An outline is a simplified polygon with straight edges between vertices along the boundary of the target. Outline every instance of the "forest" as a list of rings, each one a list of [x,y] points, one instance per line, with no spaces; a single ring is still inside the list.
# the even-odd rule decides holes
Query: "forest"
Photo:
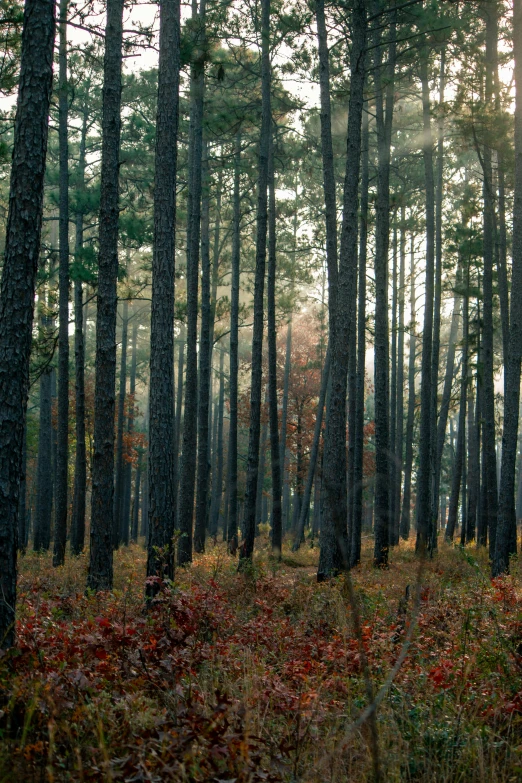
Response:
[[[522,0],[4,0],[0,2],[0,782],[130,781],[192,783],[393,783],[508,783],[522,779],[522,431],[519,425],[522,348]]]

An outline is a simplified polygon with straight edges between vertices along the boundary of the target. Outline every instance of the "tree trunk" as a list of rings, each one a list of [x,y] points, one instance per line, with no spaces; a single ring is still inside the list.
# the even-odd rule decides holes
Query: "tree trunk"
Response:
[[[477,523],[477,546],[487,546],[487,528],[484,524],[484,516],[481,500],[481,493],[482,489],[480,471],[481,426],[481,387],[477,376],[476,387],[475,425],[475,442],[474,446],[476,455],[476,459],[478,467],[477,472],[476,500],[477,504],[476,525]]]
[[[390,36],[386,97],[386,114],[383,110],[383,92],[381,84],[381,47],[376,48],[375,67],[376,111],[378,146],[378,160],[375,239],[375,338],[374,342],[375,358],[375,449],[376,471],[375,485],[374,562],[376,566],[386,567],[388,563],[389,537],[389,429],[388,350],[389,344],[388,329],[388,259],[389,237],[389,209],[390,195],[389,190],[391,131],[392,127],[395,55],[395,24],[393,23]]]
[[[391,546],[397,546],[399,539],[397,530],[397,539],[395,539],[396,528],[395,519],[397,468],[396,464],[397,456],[396,452],[397,418],[397,325],[398,291],[397,269],[398,253],[397,216],[395,211],[394,218],[392,248],[392,301],[391,316],[392,320],[391,359],[390,400],[390,490],[389,542]]]
[[[213,538],[217,537],[222,497],[223,477],[223,427],[224,405],[224,351],[220,349],[219,354],[220,361],[219,366],[219,385],[217,417],[216,456],[216,470],[213,476],[211,514],[210,515],[209,533]]]
[[[321,147],[323,173],[323,188],[325,208],[326,254],[328,281],[329,347],[331,352],[336,326],[336,308],[338,288],[337,204],[336,199],[336,183],[331,124],[331,110],[329,54],[324,5],[324,0],[317,0],[316,5],[316,17],[318,41],[320,97]],[[326,579],[342,568],[342,554],[335,533],[333,520],[328,512],[323,514],[320,535],[320,560],[318,574],[318,580]],[[344,456],[341,466],[344,473],[339,491],[344,493],[346,505],[346,457]],[[324,491],[320,497],[326,511],[326,499]],[[290,341],[287,345],[287,362],[290,362]],[[342,435],[343,455],[345,446],[345,431]],[[327,422],[329,418],[329,405],[327,405]],[[330,381],[330,371],[327,380],[327,386]],[[338,512],[343,513],[344,505]],[[347,521],[345,512],[344,525]]]
[[[57,461],[57,430],[55,417],[53,415],[51,427],[51,479],[52,507],[53,511],[52,516],[52,525],[51,523],[52,532],[54,532],[54,525],[56,509],[56,483]],[[51,411],[57,410],[57,387],[56,370],[53,366],[51,369]]]
[[[26,475],[27,471],[27,428],[25,425],[23,436],[20,487],[18,518],[18,549],[21,554],[25,554],[27,545],[28,532],[27,525],[26,493],[27,489]]]
[[[149,528],[149,491],[148,470],[146,466],[144,472],[142,482],[143,486],[142,490],[141,533],[146,539],[148,546]]]
[[[88,587],[96,591],[112,589],[113,575],[112,531],[113,525],[114,465],[114,428],[116,361],[116,339],[119,199],[119,159],[121,119],[122,25],[124,0],[108,0],[105,39],[102,134],[102,161],[101,168],[97,307],[94,424],[94,453],[92,473],[91,540]]]
[[[325,208],[326,250],[329,294],[328,299],[329,322],[330,336],[335,328],[335,320],[338,277],[337,226],[336,184],[331,125],[331,109],[328,42],[325,17],[324,0],[317,0],[316,5],[316,17],[318,40],[320,97],[321,146],[323,171],[323,185]]]
[[[223,521],[223,533],[222,538],[223,542],[228,542],[228,523],[229,515],[230,493],[230,485],[227,479],[226,485],[225,496],[224,500]]]
[[[156,133],[154,203],[154,229],[152,283],[149,420],[149,467],[148,472],[149,510],[149,522],[147,556],[147,576],[174,576],[174,549],[173,542],[176,502],[174,475],[174,305],[177,149],[180,57],[180,0],[163,0],[160,9],[160,56],[158,78],[158,95]]]
[[[218,400],[215,399],[215,382],[214,377],[219,374],[213,371],[213,366],[211,369],[211,377],[209,407],[210,407],[209,416],[209,438],[208,459],[209,459],[211,483],[210,487],[211,491],[209,505],[209,521],[208,526],[210,534],[214,488],[217,471],[217,447],[219,410],[218,409]],[[212,431],[210,435],[210,427]]]
[[[255,526],[255,536],[259,535],[259,525],[262,520],[262,506],[264,490],[265,476],[266,452],[268,436],[268,421],[264,421],[261,428],[260,445],[258,471],[258,475],[256,495]],[[265,406],[268,401],[268,389],[265,394]]]
[[[482,411],[483,417],[483,458],[485,462],[485,469],[487,501],[487,524],[489,532],[490,557],[494,558],[498,510],[495,417],[494,362],[493,287],[494,242],[495,220],[493,196],[492,151],[487,143],[483,150],[483,171],[484,175],[483,198],[484,207],[483,218],[483,335],[482,339],[483,381]],[[496,13],[491,4],[486,11],[486,83],[485,94],[486,102],[493,101],[493,81],[495,68],[494,57],[496,26]]]
[[[18,507],[23,441],[29,381],[29,370],[36,277],[39,257],[49,108],[52,84],[55,3],[50,0],[25,0],[18,99],[14,131],[14,140],[0,300],[0,483],[2,489],[0,493],[0,647],[10,647],[14,642],[14,628],[16,599]]]
[[[175,427],[174,440],[173,478],[174,498],[177,499],[179,495],[178,491],[179,479],[179,463],[182,427],[182,411],[184,386],[183,382],[184,366],[185,340],[185,329],[182,324],[179,336],[178,371],[176,393]]]
[[[516,521],[522,519],[522,456],[519,452],[518,463],[518,485],[516,503]]]
[[[68,0],[60,0],[59,41],[59,125],[58,133],[59,141],[59,324],[58,347],[58,409],[57,442],[56,506],[53,566],[64,565],[67,536],[68,488],[68,425],[69,403],[69,208],[68,116],[67,45],[67,22]]]
[[[271,135],[269,171],[269,205],[268,228],[269,232],[268,251],[267,308],[268,361],[268,395],[271,457],[272,489],[271,536],[272,553],[280,560],[282,547],[282,486],[279,435],[277,382],[277,342],[276,319],[276,275],[277,267],[276,244],[276,209],[273,142],[273,135]]]
[[[303,537],[306,520],[309,510],[313,484],[317,466],[317,460],[319,453],[324,409],[325,405],[330,373],[330,353],[327,349],[327,353],[321,379],[321,385],[314,429],[314,433],[307,474],[303,495],[303,499],[298,524],[295,533],[292,551],[296,552],[299,548]]]
[[[498,229],[496,233],[496,261],[502,336],[503,357],[505,365],[509,348],[509,291],[507,267],[507,237],[506,214],[505,173],[505,164],[502,151],[497,150],[498,204]],[[495,111],[500,117],[501,111],[501,86],[499,80],[498,38],[498,15],[495,9],[491,4],[489,25],[493,28],[489,31],[494,83],[495,101]]]
[[[289,390],[289,384],[291,365],[292,339],[292,313],[290,316],[287,326],[287,335],[285,351],[285,365],[284,369],[281,420],[280,453],[280,460],[282,476],[283,481],[286,473],[287,449],[288,408]]]
[[[463,432],[463,439],[462,472],[461,489],[462,493],[461,510],[461,527],[460,542],[461,546],[465,546],[466,541],[467,523],[467,509],[468,487],[468,466],[466,446],[466,413],[464,413]]]
[[[241,230],[240,194],[241,154],[241,130],[238,129],[235,141],[234,164],[233,215],[233,235],[232,239],[231,280],[230,346],[229,417],[228,472],[227,480],[229,497],[228,510],[227,538],[231,551],[236,551],[238,542],[238,480],[237,457],[238,413],[238,375],[239,369],[238,346],[240,270]]]
[[[356,398],[357,372],[357,286],[358,280],[355,281],[354,302],[352,309],[352,322],[350,326],[350,338],[348,366],[348,386],[347,413],[348,435],[347,472],[347,514],[348,536],[348,562],[350,558],[350,554],[353,520],[353,504],[355,473]]]
[[[455,351],[460,314],[461,303],[462,269],[459,261],[456,275],[455,290],[453,301],[453,308],[449,339],[443,390],[437,426],[434,459],[434,487],[433,491],[434,501],[433,517],[435,518],[436,500],[439,496],[440,489],[442,457],[444,446],[455,369]]]
[[[132,518],[131,539],[134,543],[138,541],[139,529],[139,519],[140,497],[142,462],[141,453],[138,458],[138,463],[136,471],[134,493],[134,497],[132,513]]]
[[[216,187],[215,221],[214,228],[212,256],[211,291],[210,306],[210,314],[209,347],[210,355],[209,364],[212,369],[215,334],[215,320],[217,301],[217,291],[219,282],[221,214],[222,195],[223,185],[223,167],[221,164],[218,173]],[[222,157],[220,162],[222,163]]]
[[[468,263],[466,290],[463,300],[463,349],[461,367],[461,382],[457,441],[449,505],[448,520],[445,532],[445,538],[451,542],[454,537],[457,521],[459,500],[462,478],[464,468],[465,448],[466,411],[468,371],[469,331],[469,265]]]
[[[359,564],[361,553],[361,537],[363,508],[364,452],[365,373],[366,365],[366,277],[368,217],[369,165],[369,116],[367,110],[363,114],[361,177],[360,229],[359,246],[359,268],[357,322],[357,356],[355,434],[354,469],[354,491],[350,549],[350,567],[354,567]]]
[[[270,91],[271,77],[270,54],[270,0],[261,0],[261,38],[262,42],[261,69],[262,110],[259,158],[257,222],[253,315],[252,359],[250,405],[250,424],[245,501],[245,539],[241,548],[240,563],[251,560],[253,552],[256,522],[256,502],[259,457],[262,379],[262,353],[264,309],[263,304],[266,255],[268,211],[267,206],[268,168],[271,114],[271,98]]]
[[[404,207],[401,208],[401,223],[399,249],[399,280],[398,303],[399,314],[397,344],[397,405],[395,447],[395,484],[394,488],[395,498],[393,522],[393,535],[396,546],[399,542],[400,534],[401,499],[404,437],[404,295],[406,268],[406,230],[405,223],[406,217]]]
[[[53,484],[51,472],[52,458],[52,411],[51,388],[51,368],[46,368],[40,378],[40,404],[37,470],[37,484],[35,530],[33,546],[35,551],[48,550],[50,545],[52,509],[52,488]]]
[[[432,388],[431,433],[432,465],[432,530],[433,534],[431,540],[433,548],[437,547],[440,479],[437,475],[439,469],[437,461],[437,420],[440,344],[441,316],[442,282],[442,218],[444,171],[444,112],[443,114],[445,83],[445,46],[441,51],[439,85],[439,98],[437,128],[437,150],[435,196],[435,267],[433,332],[431,380]]]
[[[510,555],[516,552],[515,470],[516,466],[520,398],[520,376],[522,345],[522,4],[521,0],[514,0],[514,72],[516,96],[515,117],[515,186],[513,216],[512,259],[512,274],[509,333],[509,345],[505,365],[504,388],[504,418],[498,528],[492,568],[493,577],[508,572]]]
[[[194,535],[194,550],[200,554],[205,551],[205,538],[208,521],[209,465],[209,410],[211,383],[211,279],[210,256],[210,178],[208,154],[208,143],[205,142],[203,183],[202,192],[201,239],[201,324],[200,328],[198,406],[197,471],[196,507]]]
[[[319,535],[321,523],[321,484],[320,471],[318,470],[315,478],[314,487],[314,509],[312,527],[312,542]]]
[[[498,288],[499,296],[502,334],[503,356],[507,357],[509,341],[509,291],[507,271],[507,240],[506,217],[505,179],[503,167],[504,163],[501,155],[497,153],[498,179],[498,219],[499,223],[498,230],[497,267]]]
[[[302,432],[303,428],[302,421],[302,409],[299,405],[297,414],[296,431],[296,481],[293,512],[292,529],[295,535],[300,517],[302,505],[303,493],[303,455]],[[301,544],[304,540],[304,529],[308,513],[306,509],[304,512],[304,520]]]
[[[331,367],[330,372],[331,385],[325,432],[323,479],[326,492],[326,514],[323,518],[321,537],[321,548],[318,572],[318,581],[328,578],[349,567],[347,529],[346,448],[346,396],[350,338],[350,331],[355,322],[352,314],[355,306],[357,263],[358,215],[358,194],[361,152],[361,133],[364,98],[365,68],[365,54],[367,34],[366,8],[363,0],[358,0],[352,12],[352,49],[350,57],[350,93],[348,113],[347,150],[343,200],[343,212],[337,292],[335,296],[334,327],[330,326]]]
[[[125,422],[124,410],[125,406],[127,375],[127,355],[128,333],[128,300],[123,301],[121,343],[120,371],[117,416],[116,455],[116,469],[114,499],[113,536],[113,546],[116,550],[123,541],[122,536],[122,513],[124,478],[123,443],[123,434]]]
[[[187,348],[182,461],[179,492],[178,521],[177,526],[180,532],[178,547],[178,565],[188,564],[192,559],[194,496],[197,460],[198,371],[197,348],[198,295],[202,174],[202,144],[204,88],[204,53],[206,0],[201,0],[199,13],[197,17],[196,46],[194,50],[199,56],[191,66],[191,95],[189,145],[189,180],[187,208]]]
[[[85,397],[85,345],[83,301],[83,287],[81,278],[78,274],[74,282],[75,356],[75,425],[76,445],[74,483],[71,528],[71,554],[78,555],[84,550],[85,538],[86,490],[86,468]],[[85,188],[86,143],[87,127],[87,111],[83,113],[78,169],[79,177],[78,190],[82,196]],[[75,225],[75,255],[79,262],[83,245],[83,215],[80,209],[76,214]]]
[[[476,530],[478,499],[479,485],[480,487],[479,476],[480,464],[479,451],[476,447],[477,440],[476,433],[476,424],[474,415],[475,409],[474,405],[472,376],[470,371],[468,381],[467,415],[468,457],[468,507],[466,516],[467,522],[465,537],[466,543],[475,539],[476,535]]]
[[[131,340],[131,366],[129,384],[129,397],[127,423],[127,431],[128,441],[131,442],[134,429],[135,407],[136,374],[137,368],[137,340],[138,324],[136,315],[134,315]],[[120,534],[122,543],[127,546],[129,544],[131,524],[131,494],[132,472],[132,463],[126,458],[123,467],[123,496],[121,518],[121,530]]]
[[[431,552],[434,544],[431,501],[433,456],[432,431],[433,388],[432,367],[434,295],[435,192],[434,187],[433,157],[428,70],[428,53],[424,50],[421,54],[421,73],[423,120],[424,135],[423,150],[425,185],[426,227],[426,253],[425,302],[422,345],[420,431],[419,440],[419,468],[417,482],[417,530],[416,551],[422,554],[427,550]]]
[[[401,514],[400,531],[401,538],[405,540],[409,539],[411,512],[411,484],[413,461],[413,442],[415,411],[415,370],[416,348],[416,297],[415,274],[414,238],[412,233],[410,252],[410,326],[408,380],[408,405],[405,438],[404,488]]]

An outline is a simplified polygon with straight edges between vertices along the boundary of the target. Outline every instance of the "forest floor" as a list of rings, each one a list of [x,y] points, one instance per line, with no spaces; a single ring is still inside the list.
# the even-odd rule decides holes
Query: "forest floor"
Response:
[[[443,545],[434,559],[419,566],[410,544],[392,552],[390,570],[377,571],[371,567],[371,550],[364,551],[363,565],[351,574],[360,610],[360,640],[354,632],[349,586],[343,578],[319,586],[314,579],[318,550],[305,546],[295,555],[285,550],[281,565],[270,560],[266,541],[250,574],[237,574],[237,563],[220,543],[198,558],[191,569],[177,571],[174,586],[165,586],[147,611],[143,601],[145,552],[139,545],[115,553],[115,588],[112,594],[85,595],[86,556],[68,562],[64,568],[52,569],[50,556],[29,553],[21,559],[16,649],[0,656],[0,783],[39,781],[238,781],[354,781],[373,781],[377,742],[382,781],[522,781],[522,574],[515,560],[510,578],[490,582],[485,553]],[[375,721],[358,722],[372,688],[375,693],[386,683]],[[393,680],[390,673],[399,658],[405,658]]]

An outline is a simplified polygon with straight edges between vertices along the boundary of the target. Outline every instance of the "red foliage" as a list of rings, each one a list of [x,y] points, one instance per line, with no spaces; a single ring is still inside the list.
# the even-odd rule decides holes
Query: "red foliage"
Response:
[[[143,586],[135,569],[125,580],[127,593],[86,595],[81,591],[65,593],[61,579],[38,576],[21,579],[17,649],[0,655],[0,735],[8,748],[15,779],[38,779],[53,753],[55,769],[82,770],[83,780],[157,780],[169,769],[169,779],[254,781],[288,779],[300,720],[304,719],[314,737],[345,718],[347,705],[364,696],[361,657],[361,645],[374,683],[382,682],[396,659],[411,617],[396,614],[397,591],[390,574],[357,573],[358,587],[369,599],[363,612],[361,642],[353,635],[349,607],[333,586],[317,586],[310,580],[294,581],[286,575],[256,578],[255,585],[238,575],[211,577],[204,560],[177,587],[153,577],[159,593],[145,606]],[[522,623],[516,610],[521,604],[512,577],[498,580],[478,593],[468,593],[466,606],[482,607],[471,623],[469,612],[437,586],[444,570],[439,562],[422,590],[417,628],[406,661],[394,681],[395,692],[414,702],[432,699],[432,709],[445,709],[442,700],[452,700],[462,712],[496,724],[504,716],[522,714],[522,686],[519,673]],[[266,715],[270,730],[257,737],[251,729],[251,715]],[[502,656],[498,654],[497,634],[503,635]],[[65,775],[55,780],[80,779]]]

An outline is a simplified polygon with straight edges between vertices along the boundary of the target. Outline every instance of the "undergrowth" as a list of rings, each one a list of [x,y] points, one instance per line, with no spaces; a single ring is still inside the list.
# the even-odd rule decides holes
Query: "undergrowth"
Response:
[[[177,572],[174,585],[163,585],[150,607],[144,604],[144,549],[136,545],[116,553],[114,593],[93,595],[85,593],[86,556],[53,570],[49,555],[27,554],[21,561],[16,649],[0,655],[0,782],[59,781],[245,781],[372,781],[368,725],[348,731],[367,703],[359,652],[342,578],[319,586],[315,581],[317,550],[303,547],[297,554],[286,550],[279,564],[262,547],[249,574],[237,574],[237,563],[220,544],[195,561],[193,568]],[[513,781],[522,779],[522,590],[516,561],[508,579],[489,581],[485,553],[444,546],[423,570],[420,608],[411,648],[377,713],[380,764],[385,781]],[[412,616],[416,561],[412,549],[401,544],[388,571],[373,570],[369,550],[361,567],[352,572],[361,611],[363,641],[375,690],[384,682],[399,653]]]

